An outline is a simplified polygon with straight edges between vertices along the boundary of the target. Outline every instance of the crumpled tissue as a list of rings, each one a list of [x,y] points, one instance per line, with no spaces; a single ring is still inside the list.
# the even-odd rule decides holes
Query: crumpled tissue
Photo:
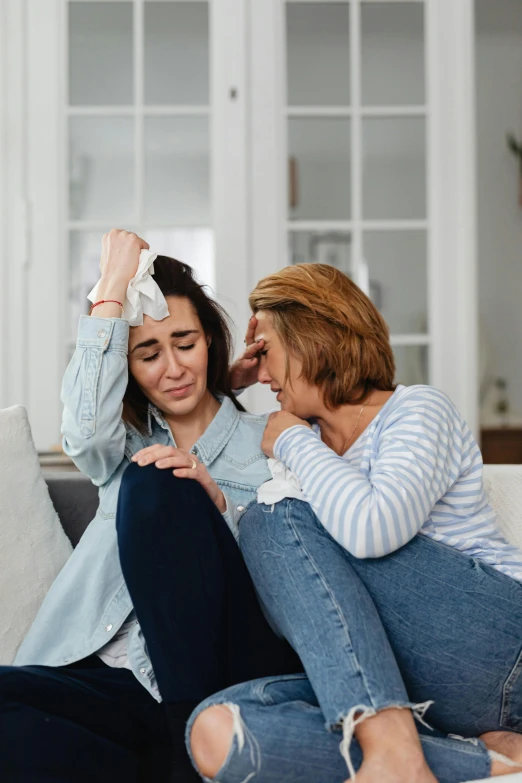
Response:
[[[285,467],[283,463],[277,459],[269,458],[267,464],[273,478],[264,483],[258,488],[257,497],[257,502],[261,504],[271,505],[285,498],[292,498],[300,500],[305,500],[298,480],[294,473]]]
[[[128,321],[130,326],[138,326],[143,324],[143,316],[147,315],[158,321],[162,320],[168,316],[169,312],[166,300],[152,276],[154,272],[154,264],[157,254],[145,249],[140,252],[138,269],[135,276],[130,282],[127,289],[125,301],[122,303],[124,307],[122,318]],[[98,301],[98,283],[87,296],[92,303]]]

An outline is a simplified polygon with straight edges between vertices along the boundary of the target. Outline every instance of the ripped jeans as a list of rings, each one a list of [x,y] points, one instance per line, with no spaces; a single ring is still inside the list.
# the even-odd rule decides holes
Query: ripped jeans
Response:
[[[272,506],[252,504],[241,521],[240,545],[258,593],[272,622],[291,643],[303,662],[306,674],[267,678],[237,685],[208,698],[192,714],[187,729],[187,739],[196,716],[209,705],[228,704],[234,716],[234,740],[227,759],[215,779],[221,783],[339,783],[355,773],[363,758],[353,734],[356,722],[388,707],[411,708],[419,721],[419,733],[427,761],[440,783],[455,783],[489,776],[492,756],[476,736],[492,730],[509,730],[522,733],[522,585],[472,557],[420,535],[396,552],[381,559],[357,560],[337,544],[323,527],[307,503],[288,498]]]

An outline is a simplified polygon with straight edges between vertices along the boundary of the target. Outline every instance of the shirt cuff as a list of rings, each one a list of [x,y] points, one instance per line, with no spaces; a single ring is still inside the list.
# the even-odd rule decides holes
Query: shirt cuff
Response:
[[[222,515],[235,538],[237,542],[239,538],[239,528],[238,526],[239,516],[234,505],[230,500],[225,493],[223,493],[225,500],[226,508]]]
[[[88,348],[99,348],[104,351],[111,350],[116,350],[128,353],[129,330],[129,325],[128,321],[118,318],[104,318],[93,316],[81,315],[79,321],[77,343],[77,347]]]
[[[294,425],[281,433],[276,440],[274,444],[273,451],[275,457],[282,462],[285,463],[285,455],[297,436],[301,437],[309,437],[316,440],[320,437],[311,428],[299,425]]]

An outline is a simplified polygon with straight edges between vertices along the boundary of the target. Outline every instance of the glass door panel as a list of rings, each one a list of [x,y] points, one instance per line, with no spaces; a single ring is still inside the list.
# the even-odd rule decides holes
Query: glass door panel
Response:
[[[349,3],[311,2],[287,4],[286,13],[287,37],[287,82],[288,104],[292,106],[348,106],[350,100]]]
[[[335,231],[290,231],[289,236],[289,251],[288,264],[313,263],[319,263],[332,265],[351,277],[352,273],[352,261],[351,232],[339,230]]]
[[[370,295],[386,321],[392,334],[428,334],[427,271],[427,237],[425,231],[374,231],[365,233],[363,240],[363,255],[368,268],[370,284]]]
[[[131,105],[133,100],[133,2],[71,2],[69,7],[69,103],[73,106],[86,106]]]
[[[209,228],[199,228],[184,228],[156,229],[152,228],[144,230],[144,237],[154,251],[159,254],[168,256],[182,261],[190,265],[193,269],[199,282],[213,289],[215,285],[214,240],[213,231]]]
[[[146,222],[185,226],[210,225],[210,146],[208,117],[192,117],[148,117],[145,121],[145,179],[144,212]]]
[[[365,220],[413,220],[426,218],[426,134],[424,118],[403,117],[404,118],[372,118],[363,120],[363,215]]]
[[[396,370],[395,383],[408,386],[418,384],[429,384],[428,346],[424,345],[402,345],[393,347],[394,354],[396,365]]]
[[[207,2],[162,2],[146,2],[144,6],[144,59],[144,99],[146,105],[209,105],[209,26]]]
[[[425,56],[424,33],[424,5],[420,3],[405,2],[401,3],[380,2],[362,3],[361,9],[362,101],[365,106],[420,105],[425,104]]]
[[[351,214],[351,194],[350,183],[351,171],[350,148],[350,119],[311,118],[290,118],[288,128],[289,160],[289,218],[295,220],[348,220]]]
[[[69,214],[72,221],[106,220],[125,224],[135,219],[134,188],[134,120],[130,117],[72,116],[69,121]]]

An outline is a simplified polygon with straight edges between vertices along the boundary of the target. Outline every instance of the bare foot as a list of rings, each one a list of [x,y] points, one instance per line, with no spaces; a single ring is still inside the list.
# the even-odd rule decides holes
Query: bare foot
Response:
[[[364,762],[356,775],[356,783],[437,783],[436,779],[431,772],[423,757],[413,760],[402,759],[400,763],[396,760],[382,757],[378,759],[374,757]],[[346,783],[353,783],[353,781],[346,781]]]
[[[389,708],[355,726],[355,733],[363,754],[363,762],[356,776],[356,783],[438,783],[426,762],[413,716],[409,710]]]
[[[488,749],[502,755],[519,766],[513,766],[496,759],[492,761],[492,766],[491,773],[492,777],[515,773],[522,770],[522,735],[514,732],[503,731],[487,732],[479,737],[484,743]]]

